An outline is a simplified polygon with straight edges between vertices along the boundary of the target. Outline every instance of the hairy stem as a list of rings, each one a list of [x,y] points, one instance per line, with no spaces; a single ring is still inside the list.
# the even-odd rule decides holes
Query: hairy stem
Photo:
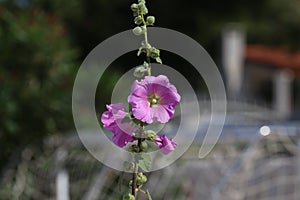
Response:
[[[136,198],[137,181],[138,166],[137,162],[136,162],[134,167],[134,171],[132,179],[132,195]],[[139,135],[137,146],[138,144],[138,153],[142,152],[141,151],[141,146],[142,140],[141,136],[142,134]],[[143,130],[143,127],[141,127],[141,130]]]
[[[148,37],[147,28],[147,24],[145,20],[143,15],[142,14],[142,19],[145,30],[144,33],[144,38],[146,49],[146,59],[149,65],[148,67],[148,71],[147,72],[148,76],[151,76],[151,72],[150,59],[150,53],[149,44]]]
[[[135,166],[134,169],[135,167],[132,180],[132,194],[135,198],[136,197],[136,193],[137,183],[137,175],[138,167],[136,163],[135,162]]]

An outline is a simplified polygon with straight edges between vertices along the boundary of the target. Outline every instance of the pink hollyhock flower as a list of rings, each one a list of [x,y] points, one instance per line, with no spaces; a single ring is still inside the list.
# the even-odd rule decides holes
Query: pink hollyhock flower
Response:
[[[172,139],[168,139],[167,136],[163,135],[161,136],[157,136],[155,140],[156,145],[157,144],[160,149],[160,151],[164,154],[168,154],[173,151],[177,147],[177,143]]]
[[[155,122],[167,123],[174,115],[175,110],[175,106],[179,103],[181,97],[177,92],[177,90],[174,85],[171,84],[166,76],[160,75],[156,77],[152,76],[147,76],[140,81],[135,81],[132,86],[130,94],[128,98],[128,102],[132,105],[132,111],[135,118],[149,124]]]
[[[108,111],[104,112],[101,117],[101,122],[103,123],[103,127],[111,131],[114,135],[112,139],[115,144],[120,147],[124,147],[128,142],[130,142],[134,141],[133,134],[134,136],[134,127],[132,126],[128,123],[122,123],[122,121],[125,117],[127,114],[125,111],[123,104],[119,103],[115,104],[111,104],[106,106]]]

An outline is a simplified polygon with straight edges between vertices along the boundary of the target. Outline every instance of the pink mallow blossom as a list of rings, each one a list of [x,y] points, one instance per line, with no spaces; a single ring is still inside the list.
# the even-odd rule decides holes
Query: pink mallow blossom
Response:
[[[170,83],[168,78],[163,75],[156,76],[147,76],[140,81],[136,80],[133,84],[131,88],[131,92],[128,98],[128,102],[132,105],[132,112],[135,118],[143,122],[150,124],[154,122],[158,122],[165,123],[169,121],[174,115],[176,105],[179,103],[181,97],[177,92],[176,87]]]
[[[176,149],[177,145],[177,143],[172,139],[168,139],[166,135],[160,135],[162,136],[157,136],[155,140],[155,142],[158,146],[159,147],[161,152],[164,154],[168,154],[174,150]]]
[[[123,104],[119,103],[115,104],[111,104],[106,106],[107,110],[102,114],[101,119],[104,128],[111,131],[114,135],[112,139],[112,140],[116,145],[120,147],[124,147],[128,142],[133,142],[134,140],[134,136],[133,138],[134,132],[134,127],[129,123],[122,123],[122,121],[125,117],[127,114],[125,111]]]

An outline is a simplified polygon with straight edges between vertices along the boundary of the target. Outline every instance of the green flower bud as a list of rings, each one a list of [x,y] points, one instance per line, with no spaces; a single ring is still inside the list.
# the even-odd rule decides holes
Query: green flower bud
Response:
[[[131,5],[131,10],[133,11],[137,11],[139,7],[138,8],[138,4],[135,4],[135,3]]]
[[[133,16],[135,17],[139,16],[139,14],[138,9],[137,11],[133,11]]]
[[[129,187],[132,187],[133,182],[134,181],[130,180],[129,185]]]
[[[151,46],[148,42],[146,45],[145,41],[142,41],[141,43],[141,47],[145,49],[150,49],[151,47]]]
[[[140,152],[139,151],[139,147],[137,145],[133,145],[130,147],[130,151],[136,153]]]
[[[148,13],[148,10],[145,4],[145,3],[142,2],[138,4],[138,6],[140,14],[145,15]]]
[[[143,65],[146,69],[147,68],[149,67],[149,63],[148,63],[144,61]]]
[[[153,16],[148,16],[146,20],[148,26],[149,25],[154,25],[155,21],[155,17]]]
[[[138,26],[133,29],[133,33],[138,36],[144,33],[143,32],[143,31],[141,27]]]
[[[135,24],[139,25],[142,24],[143,20],[141,16],[137,16],[137,18],[136,16],[134,20]]]
[[[127,195],[123,196],[123,200],[135,200],[135,198],[132,194],[128,193]]]
[[[140,172],[140,173],[137,174],[137,185],[141,185],[147,182],[147,178],[144,174]]]
[[[155,59],[159,57],[160,57],[160,50],[153,47],[150,49],[150,54],[151,58]]]
[[[141,143],[141,149],[142,151],[146,151],[148,147],[147,141],[146,143],[145,141]]]
[[[147,136],[147,140],[152,141],[154,141],[156,139],[157,135],[154,131],[150,130],[149,130],[146,132]]]

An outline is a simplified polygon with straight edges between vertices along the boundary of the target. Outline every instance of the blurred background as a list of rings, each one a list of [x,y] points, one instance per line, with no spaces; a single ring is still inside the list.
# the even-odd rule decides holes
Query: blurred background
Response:
[[[228,98],[228,114],[220,141],[209,155],[202,160],[197,157],[208,123],[210,111],[204,110],[199,133],[190,149],[177,162],[162,170],[149,173],[147,186],[155,199],[233,199],[300,200],[300,17],[300,0],[254,0],[248,1],[230,0],[221,2],[216,0],[204,1],[191,0],[186,2],[149,0],[148,5],[149,10],[157,19],[156,26],[177,30],[191,37],[202,45],[209,53],[219,68],[226,86]],[[60,200],[77,199],[91,200],[102,199],[121,199],[121,195],[128,190],[127,184],[130,174],[122,176],[119,172],[104,166],[89,154],[78,139],[73,122],[71,110],[71,99],[73,83],[78,69],[83,60],[93,48],[107,38],[122,31],[134,28],[132,12],[129,7],[133,1],[106,0],[71,0],[67,1],[55,0],[0,0],[0,195],[0,199],[56,199]],[[142,62],[143,58],[136,58],[136,52],[131,52],[117,59],[106,71],[99,84],[105,83],[106,87],[98,90],[95,105],[100,116],[110,100],[112,89],[122,74]],[[200,108],[210,108],[208,92],[200,74],[195,73],[192,66],[183,59],[169,52],[162,51],[161,55],[166,65],[171,66],[183,74],[197,91]]]

